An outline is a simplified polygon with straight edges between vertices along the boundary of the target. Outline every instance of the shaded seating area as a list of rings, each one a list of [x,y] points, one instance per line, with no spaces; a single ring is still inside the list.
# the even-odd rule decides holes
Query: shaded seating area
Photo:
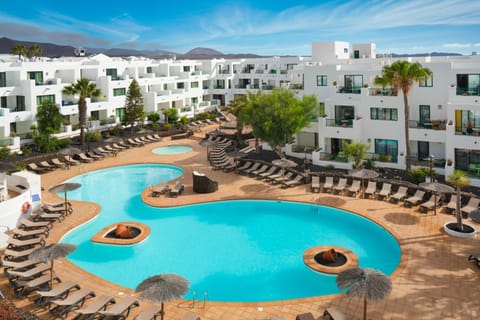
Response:
[[[214,192],[218,190],[218,182],[213,180],[208,177],[203,173],[197,171],[193,171],[192,175],[193,177],[193,191],[197,193],[210,193]]]
[[[417,190],[413,196],[405,199],[404,202],[404,206],[415,206],[419,204],[422,201],[425,194],[425,191],[419,190]]]

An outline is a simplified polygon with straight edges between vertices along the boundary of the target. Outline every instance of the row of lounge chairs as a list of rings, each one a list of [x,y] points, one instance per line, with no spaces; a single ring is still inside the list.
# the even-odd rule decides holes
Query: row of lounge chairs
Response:
[[[171,197],[178,197],[183,192],[185,188],[184,184],[179,181],[176,181],[175,186],[171,187],[166,183],[161,183],[157,185],[152,186],[151,189],[151,196],[154,197],[158,197],[163,194],[167,195]]]
[[[304,176],[300,174],[296,174],[292,171],[286,171],[281,167],[264,163],[251,160],[246,160],[241,166],[236,169],[236,173],[245,175],[260,180],[273,184],[281,184],[282,188],[287,188],[300,185],[304,183]]]
[[[209,125],[215,125],[221,122],[220,118],[216,117],[218,118],[212,119],[208,119],[193,121],[185,125],[185,127],[187,130],[194,131],[201,131],[201,128],[206,126]]]
[[[451,195],[448,202],[444,201],[442,197],[432,194],[425,200],[427,193],[422,190],[416,190],[413,195],[409,194],[409,188],[405,186],[398,186],[397,190],[393,192],[391,183],[384,182],[379,190],[376,181],[369,181],[367,186],[363,192],[364,198],[371,198],[381,200],[386,200],[393,203],[398,203],[403,202],[404,206],[409,207],[418,206],[419,211],[426,212],[442,205],[443,204],[446,212],[449,213],[456,210],[456,195]],[[319,176],[313,175],[311,181],[311,192],[329,192],[348,195],[358,195],[361,190],[361,181],[354,179],[350,185],[347,185],[347,178],[340,177],[337,183],[334,183],[334,176],[329,176],[325,177],[325,182],[321,184]],[[468,216],[473,211],[480,208],[480,198],[471,197],[466,205],[461,207],[461,211],[464,216]]]

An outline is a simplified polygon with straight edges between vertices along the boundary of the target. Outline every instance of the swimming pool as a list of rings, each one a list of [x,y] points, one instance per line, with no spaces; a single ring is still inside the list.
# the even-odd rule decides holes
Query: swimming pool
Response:
[[[192,151],[194,149],[190,146],[184,145],[171,145],[167,146],[164,146],[153,149],[152,151],[154,154],[165,155],[173,155],[185,153]]]
[[[100,203],[103,209],[97,218],[68,233],[61,241],[76,244],[79,248],[67,257],[78,266],[104,279],[132,289],[148,276],[163,273],[177,273],[190,281],[190,291],[185,298],[190,298],[194,290],[201,299],[203,292],[208,291],[208,299],[215,301],[246,302],[282,300],[338,293],[334,276],[315,273],[303,264],[303,252],[308,248],[320,245],[336,245],[350,249],[359,257],[361,267],[372,267],[389,274],[395,270],[400,260],[400,249],[396,240],[381,227],[362,217],[333,208],[310,204],[279,201],[243,200],[225,201],[168,208],[155,208],[147,206],[141,201],[140,194],[146,186],[167,180],[176,179],[181,175],[181,168],[159,165],[130,165],[91,172],[74,178],[69,181],[82,183],[82,187],[68,194],[71,199],[81,199]],[[152,233],[144,242],[131,246],[115,246],[93,243],[89,239],[104,227],[119,221],[135,221],[149,224]],[[164,198],[173,204],[175,199]],[[170,173],[163,176],[164,170]]]

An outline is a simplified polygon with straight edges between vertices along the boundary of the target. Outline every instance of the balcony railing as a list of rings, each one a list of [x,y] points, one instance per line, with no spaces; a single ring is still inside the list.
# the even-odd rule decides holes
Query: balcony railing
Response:
[[[327,161],[343,162],[344,163],[348,162],[348,159],[343,152],[340,152],[336,154],[324,152],[320,152],[320,160]]]
[[[480,136],[480,127],[472,127],[460,126],[456,126],[455,129],[455,134],[458,135],[465,135],[476,136]]]
[[[372,96],[397,96],[397,94],[394,89],[390,88],[380,89],[382,88],[369,88],[369,95]]]
[[[367,154],[367,159],[370,159],[374,161],[382,162],[397,163],[398,161],[398,156],[396,155],[386,154],[368,153]]]
[[[353,120],[351,119],[326,119],[326,126],[329,127],[335,127],[352,128],[353,126]]]
[[[360,94],[361,92],[361,87],[339,87],[338,86],[337,93],[354,94]]]
[[[262,90],[273,90],[274,86],[272,85],[262,85]]]
[[[10,112],[14,113],[15,112],[21,112],[26,111],[26,107],[24,106],[16,106],[15,108],[11,109],[10,108]]]
[[[292,146],[292,152],[301,153],[305,153],[310,154],[316,149],[315,146],[300,145],[294,144]]]
[[[410,163],[413,165],[427,167],[429,167],[430,163],[429,159],[427,158],[423,159],[419,159],[418,156],[419,155],[411,155],[410,158]],[[434,158],[434,160],[432,164],[433,167],[442,168],[444,168],[446,163],[446,160],[444,159],[440,159]]]
[[[456,95],[467,96],[480,96],[480,87],[470,88],[461,87],[457,87],[456,91]]]
[[[438,130],[446,130],[446,121],[442,120],[433,120],[426,122],[421,123],[417,120],[409,120],[409,128],[429,129]]]

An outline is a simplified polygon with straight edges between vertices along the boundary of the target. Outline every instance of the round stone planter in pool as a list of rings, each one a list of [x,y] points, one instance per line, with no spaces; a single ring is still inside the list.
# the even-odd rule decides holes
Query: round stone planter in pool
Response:
[[[190,146],[186,145],[170,145],[168,146],[164,146],[156,148],[152,150],[153,153],[159,155],[176,155],[190,152],[194,149]]]
[[[462,222],[463,227],[463,231],[460,231],[457,227],[457,222],[455,221],[453,222],[449,222],[445,223],[443,228],[446,233],[452,236],[464,238],[468,238],[475,237],[476,235],[476,230],[473,226],[463,223]]]

